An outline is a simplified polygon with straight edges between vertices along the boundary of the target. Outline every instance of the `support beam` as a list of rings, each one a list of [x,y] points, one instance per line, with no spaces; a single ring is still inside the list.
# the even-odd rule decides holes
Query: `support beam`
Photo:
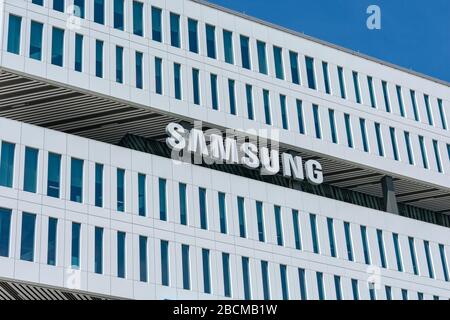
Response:
[[[385,211],[390,213],[397,214],[398,216],[399,213],[396,196],[393,178],[390,176],[386,176],[382,178],[381,182],[382,186],[383,196]]]

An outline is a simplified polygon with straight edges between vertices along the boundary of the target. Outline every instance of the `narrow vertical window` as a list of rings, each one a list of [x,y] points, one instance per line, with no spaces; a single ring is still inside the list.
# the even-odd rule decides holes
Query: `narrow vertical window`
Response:
[[[369,289],[369,294],[370,300],[374,301],[375,299],[376,301],[376,294],[375,289],[373,285],[374,284],[370,284]]]
[[[450,281],[449,276],[449,272],[448,268],[446,255],[445,250],[445,248],[443,244],[439,244],[439,250],[441,261],[442,267],[443,269],[444,279],[447,283],[448,282]]]
[[[316,88],[315,72],[314,63],[314,59],[310,57],[306,56],[305,59],[307,75],[308,83],[308,87],[315,90]]]
[[[402,295],[402,300],[408,300],[408,291],[406,289],[402,289],[401,291]]]
[[[260,242],[265,242],[265,229],[264,220],[263,203],[259,201],[257,201],[256,204],[257,219],[258,231],[258,238]]]
[[[180,48],[181,44],[180,31],[180,15],[174,13],[170,13],[170,28],[171,40],[171,44],[173,47]]]
[[[360,126],[362,141],[363,145],[363,149],[365,152],[369,152],[369,143],[367,135],[366,123],[365,119],[361,118],[360,119]]]
[[[163,78],[162,63],[162,59],[157,57],[155,59],[155,90],[156,94],[162,95],[163,93]]]
[[[141,89],[143,89],[143,53],[141,52],[136,52],[135,57],[135,70],[136,74],[135,75],[136,79],[135,80],[136,84],[136,88]]]
[[[367,233],[367,229],[366,226],[360,226],[361,236],[363,249],[364,257],[365,264],[369,265],[371,264],[371,260],[369,248]]]
[[[105,24],[105,4],[104,0],[94,0],[94,22],[98,23],[99,24]]]
[[[299,282],[300,292],[300,296],[301,300],[307,300],[307,296],[306,281],[306,274],[304,269],[300,268],[298,270]]]
[[[254,120],[254,115],[253,96],[253,89],[251,85],[247,84],[246,87],[246,95],[247,107],[247,111],[248,119],[250,120]]]
[[[238,211],[239,227],[240,236],[241,238],[245,238],[247,237],[246,222],[245,205],[245,201],[244,198],[240,197],[238,197],[237,200]]]
[[[417,275],[420,273],[418,271],[417,258],[415,246],[415,243],[414,238],[410,237],[408,239],[410,253],[411,261],[413,269],[414,274]]]
[[[298,58],[298,53],[291,51],[289,53],[291,71],[291,75],[292,83],[300,85],[300,74]]]
[[[95,166],[95,206],[100,208],[103,207],[103,178],[104,166],[101,164],[96,163]]]
[[[397,85],[396,87],[397,97],[399,105],[400,111],[401,116],[404,117],[406,116],[405,113],[404,105],[403,100],[402,90],[401,86]]]
[[[225,193],[219,192],[218,194],[219,212],[220,228],[220,232],[223,234],[227,234],[227,222],[226,203],[226,197]]]
[[[332,257],[336,257],[337,256],[336,251],[335,239],[334,228],[334,223],[332,218],[327,218],[327,223],[328,233],[330,248],[330,253]]]
[[[190,281],[190,249],[188,245],[182,245],[182,262],[183,282],[183,289],[186,290],[190,290],[191,286]]]
[[[74,8],[73,12],[74,16],[76,16],[82,19],[86,18],[85,17],[85,0],[74,0]],[[94,12],[95,10],[95,6],[99,0],[94,0]],[[94,17],[95,19],[95,14]]]
[[[230,114],[235,115],[237,114],[236,105],[236,98],[235,85],[235,81],[231,79],[229,79],[228,82],[229,101],[230,109]]]
[[[144,236],[139,236],[139,267],[140,281],[143,282],[147,282],[148,280],[148,263],[147,246],[148,238]]]
[[[180,224],[186,226],[187,226],[188,222],[187,201],[187,185],[183,183],[179,183],[179,192],[180,212]]]
[[[57,246],[57,230],[58,220],[50,217],[48,220],[48,236],[47,241],[48,239],[47,246],[47,264],[51,266],[56,266]]]
[[[174,93],[175,99],[180,100],[182,99],[182,92],[181,68],[181,64],[178,63],[174,63]]]
[[[298,99],[296,100],[297,114],[299,128],[299,132],[302,134],[305,134],[305,128],[303,112],[303,105],[301,100]]]
[[[434,126],[434,122],[431,108],[429,96],[425,94],[424,97],[425,104],[427,116],[428,121],[429,125]]]
[[[212,106],[213,110],[218,110],[219,108],[218,86],[218,80],[217,75],[213,74],[211,74],[210,79],[211,86],[211,90]]]
[[[139,216],[144,217],[145,217],[147,212],[146,207],[146,175],[144,174],[138,174],[138,206]]]
[[[20,54],[21,32],[21,30],[22,18],[11,14],[9,15],[8,32],[7,50],[9,53],[16,54]]]
[[[387,267],[386,260],[385,250],[384,243],[383,235],[382,230],[378,229],[377,230],[377,238],[379,250],[380,257],[382,269]]]
[[[207,197],[206,193],[207,193],[206,189],[202,188],[199,188],[199,199],[200,215],[200,219],[201,229],[206,230],[208,229],[207,208]]]
[[[295,248],[298,250],[302,250],[301,235],[300,231],[299,212],[298,210],[294,210],[292,211],[293,225],[294,232]]]
[[[71,161],[71,179],[70,196],[70,200],[74,202],[82,203],[83,201],[83,168],[84,164],[83,160],[72,158]]]
[[[169,244],[166,240],[161,240],[160,244],[161,258],[161,280],[162,286],[167,286],[167,288],[170,284],[169,275]]]
[[[284,80],[284,69],[282,52],[282,48],[275,46],[273,48],[274,58],[275,72],[276,78],[281,79],[279,80]]]
[[[346,99],[346,91],[344,75],[344,71],[342,67],[339,66],[337,67],[339,84],[341,97],[342,99]]]
[[[133,8],[132,6],[133,12],[133,34],[139,36],[143,36],[143,3],[142,3],[138,1],[133,1]]]
[[[347,144],[349,148],[353,148],[354,147],[353,138],[352,128],[350,115],[348,114],[344,114],[345,125],[346,129],[347,140]]]
[[[288,116],[287,114],[286,97],[285,95],[280,95],[280,107],[281,111],[282,125],[283,129],[288,130],[289,128]]]
[[[207,249],[202,249],[202,261],[203,275],[204,293],[209,294],[211,294],[211,278],[210,273],[211,275],[210,268],[210,251]]]
[[[167,221],[167,198],[166,194],[167,190],[167,181],[164,179],[159,178],[159,200],[160,216],[160,220],[163,221]]]
[[[356,102],[359,104],[361,104],[362,103],[361,98],[360,88],[359,81],[359,77],[357,72],[353,71],[352,73],[354,86]]]
[[[261,41],[257,41],[258,64],[259,68],[259,72],[263,74],[268,74],[267,62],[266,45],[265,43]]]
[[[241,55],[242,63],[242,67],[246,69],[251,70],[250,48],[249,43],[249,38],[241,35],[240,37]]]
[[[351,236],[351,227],[350,223],[346,222],[344,222],[344,229],[346,242],[347,256],[347,257],[349,261],[353,261],[354,260],[353,255],[352,234]]]
[[[329,70],[328,63],[324,61],[322,63],[323,76],[324,78],[324,83],[325,91],[327,94],[331,94],[331,88],[329,76]]]
[[[358,280],[354,279],[351,279],[352,288],[353,298],[355,300],[359,300],[359,293]]]
[[[36,216],[37,215],[23,212],[22,216],[21,239],[20,255],[20,259],[24,261],[33,262],[34,260],[35,238],[36,220]]]
[[[0,209],[0,257],[9,257],[10,244],[11,228],[11,223],[12,211],[7,209],[1,208]]]
[[[389,286],[385,286],[386,301],[387,300],[392,300],[392,288]]]
[[[53,0],[53,10],[59,11],[60,12],[64,12],[65,10],[65,1],[63,0]]]
[[[429,277],[433,279],[434,279],[434,270],[432,258],[430,250],[430,246],[429,241],[424,240],[424,246],[426,258],[428,270]]]
[[[250,275],[250,271],[249,258],[247,257],[242,257],[242,271],[243,281],[244,295],[244,299],[247,300],[251,300],[251,288]]]
[[[13,184],[14,170],[14,161],[15,145],[11,143],[5,142],[3,141],[1,145],[0,164],[0,186],[6,187],[11,189]]]
[[[404,134],[405,143],[407,151],[408,159],[408,161],[410,165],[414,165],[414,157],[412,148],[410,138],[410,133],[405,131]]]
[[[126,233],[122,232],[117,232],[117,277],[120,278],[125,279],[126,275]]]
[[[270,94],[268,90],[263,90],[263,97],[265,116],[265,122],[267,125],[271,125],[272,124],[271,113],[270,98]]]
[[[313,105],[313,113],[315,129],[315,135],[317,139],[321,139],[322,137],[321,126],[319,110],[319,106],[314,104]]]
[[[230,257],[228,253],[222,253],[222,262],[223,274],[224,292],[224,296],[227,297],[231,297],[231,283],[230,264]]]
[[[192,69],[192,73],[193,89],[193,100],[195,105],[200,105],[200,71],[197,69]]]
[[[442,173],[443,172],[441,159],[439,147],[439,144],[437,140],[433,140],[432,142],[433,144],[433,148],[435,156],[436,164],[438,172]]]
[[[390,135],[393,151],[394,159],[397,161],[401,160],[399,158],[399,157],[397,141],[395,129],[396,128],[390,127]]]
[[[27,192],[33,193],[37,193],[37,187],[38,165],[38,158],[39,152],[37,149],[26,147],[25,150],[24,178],[24,185],[23,190]]]
[[[386,112],[390,113],[391,111],[389,96],[388,85],[386,81],[382,81],[382,87],[385,104]]]
[[[51,58],[51,62],[53,65],[62,67],[63,65],[64,53],[64,30],[54,27],[53,26],[52,33],[52,41]]]
[[[420,300],[424,300],[424,298],[423,293],[420,292],[419,291],[417,295],[418,297],[419,302]]]
[[[317,230],[317,218],[315,214],[310,214],[310,220],[311,234],[313,247],[313,251],[315,254],[319,254],[320,251],[319,242]]]
[[[342,294],[341,277],[339,276],[334,276],[334,282],[336,294],[336,300],[342,300]]]
[[[61,155],[56,154],[52,153],[48,153],[48,166],[47,170],[48,174],[47,183],[47,196],[55,198],[59,198],[60,194],[60,186],[61,164]],[[0,177],[3,176],[3,170],[0,169]],[[3,148],[2,150],[2,163],[3,161]],[[0,178],[0,186],[1,184],[2,179]]]
[[[103,272],[103,228],[97,227],[95,227],[95,239],[94,266],[94,270],[96,274],[102,274]]]
[[[189,18],[188,21],[188,27],[189,47],[189,51],[195,53],[199,53],[198,38],[198,21]]]
[[[124,19],[124,12],[125,12],[124,8],[125,8],[124,4],[124,0],[114,0],[114,28],[120,30],[124,31],[124,24],[125,26]]]
[[[216,44],[215,27],[207,24],[206,27],[206,39],[207,51],[207,55],[209,58],[216,59]]]
[[[281,213],[281,207],[277,206],[274,206],[275,222],[277,238],[277,242],[278,246],[282,246],[284,245],[283,232],[282,220]]]
[[[412,102],[414,117],[415,121],[420,121],[420,117],[417,106],[416,95],[414,90],[410,90],[411,104]]]
[[[371,104],[372,109],[377,107],[376,100],[373,83],[373,78],[370,76],[368,76],[367,79],[369,91],[370,98]]]
[[[125,170],[121,169],[117,169],[116,177],[117,187],[116,192],[117,190],[116,196],[117,194],[117,211],[121,212],[125,212]]]
[[[442,128],[445,130],[447,130],[448,126],[447,125],[446,114],[444,108],[442,99],[438,99],[438,105],[439,113],[441,120]]]
[[[325,300],[325,292],[323,278],[323,273],[321,272],[317,272],[316,275],[317,284],[318,294],[318,299],[321,300]]]
[[[97,40],[96,41],[96,50],[95,71],[96,77],[101,78],[103,78],[103,58],[104,52],[103,54],[104,45],[103,41]]]
[[[42,6],[44,5],[44,0],[32,0],[32,3],[37,5]]]
[[[152,39],[153,41],[162,42],[162,11],[160,8],[152,7],[151,11],[152,19]]]
[[[75,71],[80,72],[82,72],[83,68],[83,35],[79,34],[76,34],[75,37],[75,62],[74,67]]]
[[[261,272],[262,276],[263,292],[263,299],[266,300],[270,300],[270,288],[269,269],[268,262],[266,261],[261,261]]]
[[[81,268],[80,267],[80,257],[81,235],[81,224],[73,222],[72,225],[71,246],[71,264],[72,268],[77,269]]]
[[[379,156],[384,157],[384,147],[382,135],[381,129],[381,125],[378,123],[376,123],[374,124],[376,137],[377,142],[378,152]]]
[[[288,283],[287,270],[287,266],[285,265],[280,265],[280,275],[281,281],[282,299],[285,300],[289,300],[289,292]]]
[[[338,139],[336,127],[335,116],[335,112],[333,109],[329,109],[328,111],[329,115],[329,119],[331,132],[331,136],[332,142],[336,144],[338,143]]]
[[[422,158],[423,166],[426,170],[427,169],[429,168],[428,159],[425,143],[424,138],[423,136],[419,136],[419,142]]]
[[[31,59],[38,60],[38,61],[42,60],[42,48],[43,28],[43,24],[35,21],[31,21],[30,32],[30,49],[29,56]]]

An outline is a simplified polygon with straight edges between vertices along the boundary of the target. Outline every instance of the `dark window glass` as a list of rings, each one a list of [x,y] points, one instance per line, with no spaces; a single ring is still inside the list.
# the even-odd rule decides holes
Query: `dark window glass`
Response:
[[[22,215],[21,242],[20,259],[24,261],[33,262],[34,260],[35,239],[36,219],[36,214],[24,213]]]

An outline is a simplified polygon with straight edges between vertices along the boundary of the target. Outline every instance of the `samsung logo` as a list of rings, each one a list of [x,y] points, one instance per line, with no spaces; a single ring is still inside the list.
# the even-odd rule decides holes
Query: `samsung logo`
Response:
[[[308,160],[303,164],[302,158],[298,156],[294,156],[288,153],[283,153],[280,158],[280,151],[263,147],[259,148],[251,142],[246,142],[239,144],[235,138],[224,138],[221,134],[213,133],[206,135],[203,131],[198,129],[186,130],[182,125],[175,123],[170,123],[166,128],[166,132],[168,136],[166,140],[167,145],[175,152],[200,156],[216,164],[231,164],[242,165],[251,169],[260,169],[261,175],[275,175],[282,172],[283,176],[288,178],[292,178],[298,181],[302,181],[306,180],[313,184],[318,185],[323,183],[323,174],[321,164],[315,160]]]

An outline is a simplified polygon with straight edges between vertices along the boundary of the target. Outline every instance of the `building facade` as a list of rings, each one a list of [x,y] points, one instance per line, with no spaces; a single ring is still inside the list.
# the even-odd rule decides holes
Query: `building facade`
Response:
[[[98,298],[155,299],[450,299],[450,90],[448,84],[198,0],[4,0],[0,2],[0,291],[0,298],[55,298],[59,293]],[[241,165],[195,164],[172,161],[165,128],[173,122],[193,129],[195,121],[202,121],[201,129],[233,130],[235,136],[266,140],[275,137],[280,151],[320,163],[324,180],[320,185],[280,175],[266,175]]]

